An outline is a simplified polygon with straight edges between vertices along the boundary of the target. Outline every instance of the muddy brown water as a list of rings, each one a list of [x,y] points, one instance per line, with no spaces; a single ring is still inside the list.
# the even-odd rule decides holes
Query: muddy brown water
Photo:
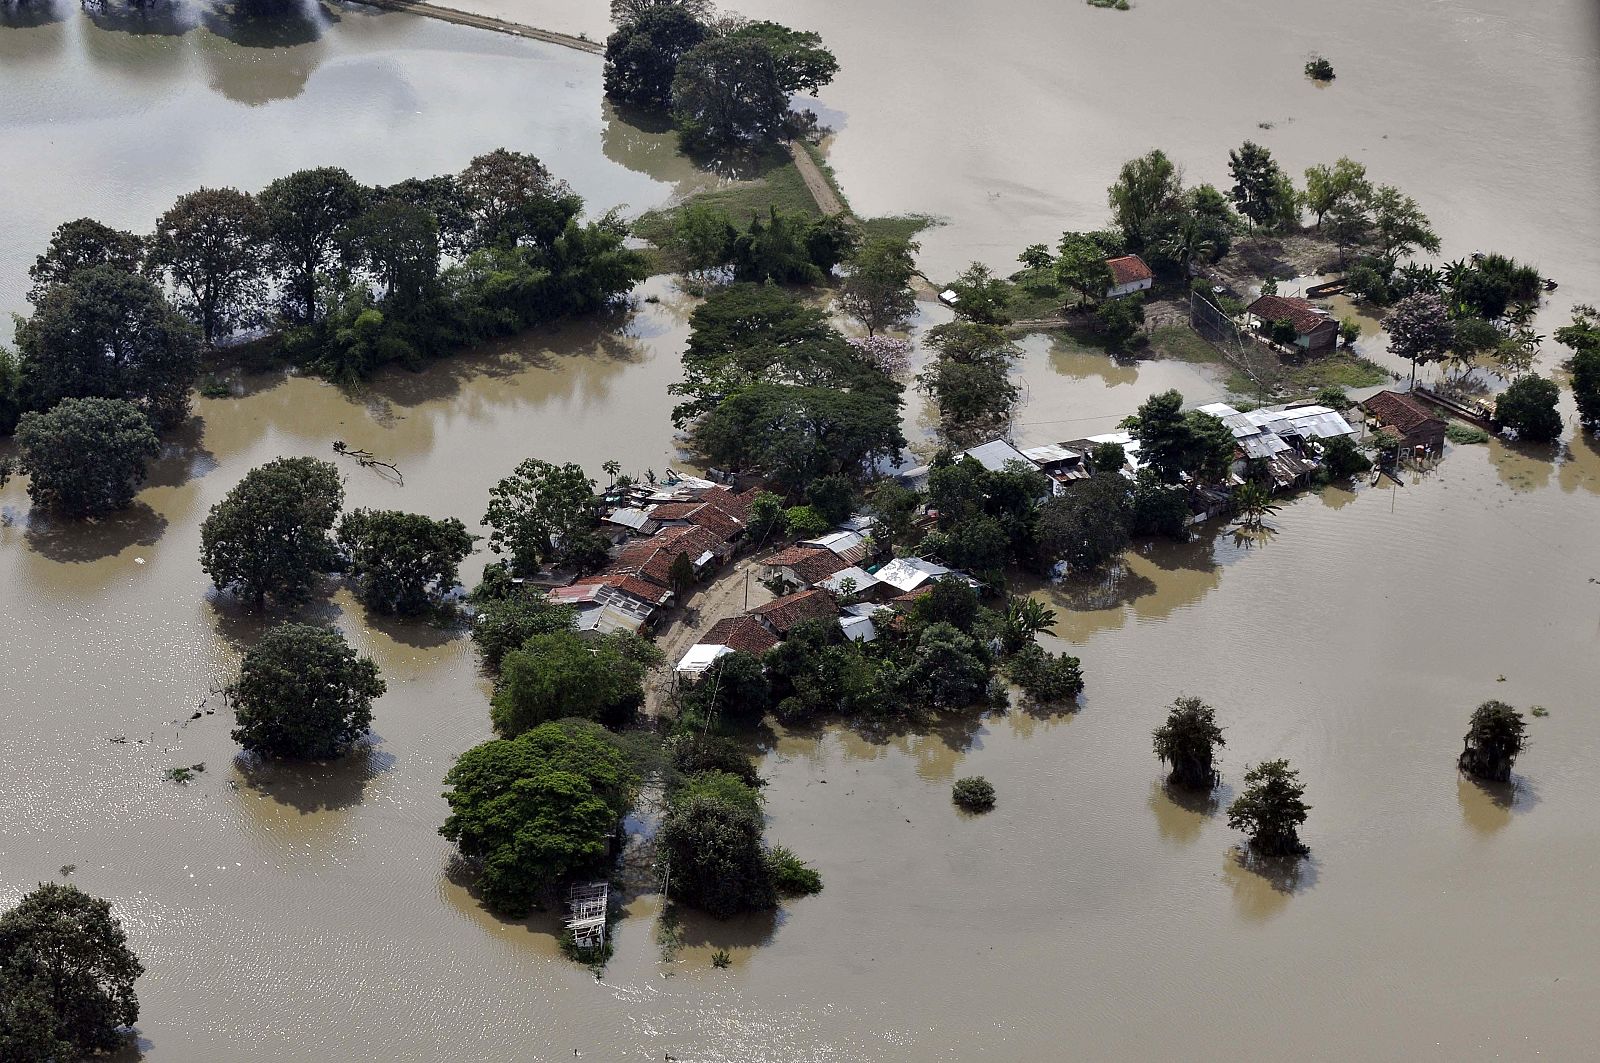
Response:
[[[308,613],[340,625],[388,678],[371,749],[336,767],[264,768],[235,758],[224,713],[184,723],[260,627],[210,593],[197,563],[199,519],[247,469],[280,454],[321,454],[339,437],[400,465],[404,487],[349,468],[349,502],[476,519],[491,484],[525,455],[660,470],[677,459],[663,391],[677,375],[689,303],[657,281],[629,320],[548,331],[417,374],[386,374],[356,398],[306,379],[251,378],[245,398],[196,401],[196,421],[175,436],[132,512],[98,527],[60,526],[31,512],[19,482],[1,494],[0,900],[10,901],[69,862],[84,889],[112,898],[150,972],[141,981],[141,1054],[155,1062],[377,1060],[661,1059],[720,1061],[1587,1057],[1600,976],[1591,881],[1600,856],[1593,805],[1600,608],[1600,452],[1583,440],[1558,449],[1468,446],[1404,486],[1320,491],[1285,506],[1270,540],[1242,545],[1220,530],[1188,545],[1141,549],[1107,579],[1037,591],[1062,617],[1050,645],[1081,655],[1091,684],[1078,714],[948,719],[928,734],[874,743],[842,730],[778,737],[764,759],[771,834],[818,865],[828,888],[765,919],[687,923],[677,963],[663,963],[653,936],[654,895],[632,898],[603,981],[558,957],[549,921],[507,922],[484,913],[448,860],[439,781],[455,754],[487,736],[486,687],[462,638],[417,625],[373,621],[342,591]],[[486,124],[471,136],[439,116],[397,148],[370,131],[346,143],[312,109],[264,139],[329,138],[294,164],[391,158],[394,174],[455,168],[518,122],[534,137],[559,115],[577,115],[544,152],[595,203],[666,194],[687,172],[618,173],[618,149],[660,159],[661,151],[605,125],[592,67],[548,82],[549,113],[454,106]],[[1120,366],[1057,339],[1024,338],[1019,443],[1104,431],[1151,391],[1221,389],[1209,371],[1171,362]],[[230,159],[167,102],[109,123],[82,114],[50,135],[5,110],[6,129],[55,161],[122,159],[143,115],[164,114],[165,163],[137,203],[27,185],[39,208],[135,223]],[[559,51],[386,16],[343,23],[319,45],[339,56],[360,25],[393,37],[362,64],[449,84],[567,60]],[[1309,785],[1311,858],[1292,877],[1239,866],[1221,810],[1251,762],[1287,755]],[[1129,13],[1102,13],[1065,54],[1012,69],[995,36],[953,9],[914,27],[927,40],[981,40],[1003,78],[1087,77],[1109,25],[1184,69],[1171,6],[1149,1]],[[1229,736],[1217,805],[1174,801],[1161,785],[1148,734],[1180,691],[1215,703]],[[1458,778],[1452,764],[1470,708],[1488,697],[1545,707],[1511,790],[1491,793]],[[65,63],[114,101],[133,91],[118,72],[82,61],[84,27],[69,22],[53,60],[0,31],[6,73],[20,54],[41,77]],[[1396,39],[1457,5],[1386,7],[1339,18],[1327,33],[1369,34],[1380,15]],[[857,207],[900,181],[921,181],[917,167],[856,159],[844,176]],[[1549,14],[1531,15],[1500,43],[1521,55],[1570,56],[1583,42],[1547,35]],[[949,805],[952,780],[983,773],[1000,791],[995,813],[968,819]],[[1535,213],[1520,232],[1545,252],[1567,246],[1584,223]],[[200,119],[217,96],[194,67],[183,78],[150,73]],[[1185,109],[1175,94],[1165,110],[1103,127],[1150,142]],[[1072,162],[1051,183],[1094,204],[1104,168]],[[1492,234],[1523,206],[1507,200],[1490,210],[1464,201],[1458,222]],[[1478,181],[1422,142],[1408,149],[1471,195]],[[952,231],[1012,239],[998,207]],[[1461,72],[1449,38],[1424,51],[1427,70]],[[204,761],[208,770],[185,789],[160,778],[166,768]],[[290,168],[275,158],[233,171],[244,184]],[[1434,96],[1410,97],[1376,116],[1398,124]],[[39,229],[21,210],[5,214],[6,237]],[[842,32],[882,6],[834,10]],[[1345,86],[1360,60],[1328,47]],[[227,103],[220,126],[268,114]],[[869,118],[862,98],[838,150]],[[56,96],[30,97],[38,119]]]

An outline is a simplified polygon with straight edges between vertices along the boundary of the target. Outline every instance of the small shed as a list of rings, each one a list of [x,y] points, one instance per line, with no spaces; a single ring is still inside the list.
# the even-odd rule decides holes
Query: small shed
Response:
[[[1106,292],[1106,298],[1120,298],[1139,292],[1148,290],[1152,287],[1154,274],[1150,267],[1137,255],[1130,254],[1106,259],[1105,263],[1111,275],[1111,283]]]
[[[1407,449],[1424,446],[1433,454],[1442,453],[1447,424],[1444,419],[1437,416],[1420,400],[1409,394],[1391,391],[1381,391],[1360,403],[1369,417],[1398,436]]]
[[[1307,353],[1325,353],[1336,349],[1339,335],[1339,323],[1324,309],[1303,298],[1263,294],[1247,307],[1247,313],[1253,318],[1257,330],[1266,335],[1278,321],[1287,321],[1295,331],[1294,345]]]

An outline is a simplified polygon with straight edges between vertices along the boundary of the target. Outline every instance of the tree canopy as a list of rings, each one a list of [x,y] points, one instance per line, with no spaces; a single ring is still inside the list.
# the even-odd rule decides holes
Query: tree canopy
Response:
[[[838,301],[841,309],[868,330],[869,336],[875,336],[879,331],[902,327],[916,312],[916,299],[910,285],[916,269],[914,255],[918,248],[916,242],[896,237],[880,237],[866,242],[856,252],[838,292]]]
[[[348,561],[347,571],[358,583],[363,602],[379,612],[413,614],[422,611],[455,586],[459,564],[470,554],[476,537],[467,532],[463,523],[456,518],[437,519],[399,511],[357,509],[345,515],[338,525],[337,540]]]
[[[768,909],[777,906],[777,892],[762,842],[763,823],[760,812],[750,807],[750,801],[730,800],[726,794],[703,787],[690,787],[688,795],[672,804],[659,829],[657,841],[668,896],[722,919],[741,912]]]
[[[489,906],[516,916],[526,912],[571,877],[599,868],[609,853],[620,820],[632,806],[638,781],[617,741],[596,723],[580,720],[564,720],[542,724],[512,739],[497,739],[478,745],[461,755],[444,779],[451,813],[440,830],[479,870],[478,886]]]
[[[1555,339],[1574,352],[1568,366],[1571,372],[1571,383],[1581,425],[1592,427],[1600,423],[1600,315],[1593,306],[1580,305],[1574,308],[1572,322],[1555,330]]]
[[[266,260],[283,277],[282,310],[290,321],[311,322],[319,315],[319,276],[349,268],[352,256],[348,227],[361,213],[370,193],[339,166],[300,170],[272,181],[257,197],[266,236]]]
[[[582,541],[592,533],[594,518],[593,483],[574,462],[558,466],[536,458],[528,458],[491,490],[489,504],[482,522],[490,528],[489,547],[495,554],[508,554],[513,570],[520,574],[536,573],[544,564],[558,564],[577,556]]]
[[[623,723],[643,701],[643,680],[648,667],[660,660],[654,645],[635,635],[616,633],[589,642],[571,630],[534,634],[502,658],[491,714],[497,733],[508,739],[552,720],[571,717],[597,720],[612,725]]]
[[[1149,237],[1151,226],[1159,216],[1174,209],[1182,193],[1182,179],[1180,171],[1161,150],[1153,150],[1145,155],[1124,163],[1116,181],[1108,190],[1108,202],[1112,210],[1114,222],[1121,231],[1129,249],[1136,251],[1143,249]]]
[[[771,21],[747,22],[725,35],[710,37],[681,54],[672,84],[672,113],[689,150],[713,150],[757,146],[798,130],[790,110],[789,97],[801,92],[813,94],[831,81],[839,66],[816,33],[794,30]]]
[[[1226,744],[1221,728],[1215,723],[1215,710],[1199,698],[1191,696],[1180,696],[1174,702],[1164,723],[1153,732],[1154,750],[1158,758],[1170,766],[1169,781],[1175,785],[1196,790],[1209,790],[1216,785],[1219,777],[1214,767],[1215,750]]]
[[[343,502],[343,487],[337,469],[330,463],[309,457],[280,458],[248,472],[210,512],[201,526],[201,564],[219,590],[230,592],[262,609],[269,597],[282,604],[293,606],[308,598],[317,580],[336,565],[335,546],[330,534]]]
[[[672,103],[672,86],[679,62],[685,53],[705,41],[709,34],[707,27],[694,13],[678,3],[655,3],[647,6],[621,21],[606,42],[604,85],[605,93],[615,100],[654,110],[666,110]]]
[[[47,883],[38,886],[0,916],[0,1057],[12,1063],[62,1063],[122,1048],[125,1040],[119,1029],[136,1023],[140,1011],[133,984],[144,972],[108,902],[90,896],[70,884]]]
[[[1460,769],[1479,778],[1495,782],[1508,782],[1516,758],[1525,746],[1525,721],[1520,713],[1503,701],[1491,700],[1481,704],[1472,714],[1459,761]]]
[[[95,265],[74,272],[69,280],[51,285],[40,298],[34,314],[16,328],[25,399],[32,409],[47,409],[64,398],[124,398],[137,406],[158,430],[173,427],[188,414],[190,389],[199,369],[200,340],[193,327],[171,308],[157,286],[145,276],[124,272],[110,265]]]
[[[1417,365],[1441,360],[1454,342],[1455,331],[1444,305],[1437,295],[1419,292],[1400,299],[1386,319],[1385,326],[1389,335],[1389,347],[1392,352],[1412,362],[1414,379]]]
[[[1228,825],[1247,834],[1251,848],[1266,857],[1287,857],[1304,855],[1309,851],[1299,838],[1297,828],[1304,823],[1311,807],[1302,800],[1305,790],[1296,771],[1290,768],[1287,760],[1278,759],[1259,763],[1244,774],[1244,788],[1227,810]]]
[[[130,506],[138,484],[144,480],[147,462],[159,453],[160,444],[146,417],[132,403],[116,398],[64,399],[45,413],[24,413],[16,429],[21,471],[30,475],[29,494],[35,505],[53,508],[71,517],[94,517]]]
[[[205,342],[212,345],[238,328],[260,323],[266,296],[264,268],[267,228],[265,217],[253,196],[232,188],[205,188],[183,195],[157,221],[148,260],[169,278],[178,296],[178,304],[196,324]]]
[[[1198,411],[1182,412],[1183,396],[1174,389],[1150,397],[1124,423],[1139,442],[1141,463],[1155,471],[1164,483],[1175,484],[1186,474],[1203,483],[1215,482],[1226,476],[1234,459],[1235,445],[1232,434],[1218,418]]]
[[[33,286],[28,295],[29,301],[37,307],[50,287],[69,282],[83,271],[99,266],[108,266],[121,273],[138,273],[147,248],[145,239],[135,234],[114,229],[88,217],[60,224],[53,233],[46,251],[39,255],[28,271]]]
[[[574,607],[553,601],[543,592],[519,590],[502,597],[493,597],[479,603],[472,631],[472,638],[477,644],[485,665],[491,671],[498,672],[506,655],[519,648],[533,636],[567,631],[571,629],[576,615]]]
[[[328,759],[342,755],[356,741],[368,733],[372,719],[371,702],[385,692],[386,686],[371,658],[358,657],[338,630],[314,625],[287,623],[271,627],[244,656],[234,695],[236,726],[231,736],[247,751],[291,759]]]
[[[1530,374],[1513,381],[1496,399],[1494,418],[1496,424],[1515,429],[1519,438],[1534,442],[1552,442],[1560,437],[1563,425],[1557,406],[1560,391],[1554,382],[1535,374]]]

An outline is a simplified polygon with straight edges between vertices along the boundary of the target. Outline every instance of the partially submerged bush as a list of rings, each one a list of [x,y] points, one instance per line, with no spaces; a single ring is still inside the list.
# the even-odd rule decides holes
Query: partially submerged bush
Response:
[[[1306,76],[1314,81],[1328,82],[1336,78],[1331,62],[1320,55],[1315,55],[1305,64],[1304,71]]]
[[[957,806],[970,813],[980,813],[992,810],[996,802],[996,794],[993,785],[983,777],[975,776],[958,779],[952,789],[952,799]]]
[[[790,896],[810,895],[821,892],[823,886],[820,874],[801,860],[790,850],[782,846],[774,846],[768,851],[767,860],[773,884],[781,895]]]

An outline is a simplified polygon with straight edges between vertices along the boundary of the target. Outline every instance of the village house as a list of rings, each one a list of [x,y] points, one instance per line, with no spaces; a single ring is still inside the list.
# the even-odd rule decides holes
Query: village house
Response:
[[[814,587],[835,574],[852,565],[824,547],[795,545],[783,549],[768,557],[763,564],[762,580],[780,580],[786,584],[806,588]]]
[[[733,652],[763,654],[777,645],[779,640],[760,620],[749,614],[718,620],[680,659],[673,670],[679,678],[696,678],[705,672],[719,658]]]
[[[1112,299],[1121,298],[1135,293],[1149,290],[1153,284],[1154,271],[1137,255],[1130,254],[1106,259],[1105,263],[1111,275],[1111,284],[1106,291],[1106,297]]]
[[[880,582],[877,577],[858,566],[852,566],[835,573],[826,579],[819,582],[818,586],[842,597],[847,595],[859,598],[873,598]]]
[[[1445,420],[1435,414],[1430,407],[1410,394],[1388,391],[1382,391],[1361,402],[1362,407],[1379,428],[1387,429],[1399,437],[1405,449],[1425,448],[1427,453],[1435,455],[1442,453],[1447,425]]]
[[[1052,480],[1052,492],[1056,497],[1064,494],[1068,485],[1075,481],[1089,478],[1091,474],[1084,451],[1073,449],[1063,444],[1050,444],[1021,450],[1022,454]]]
[[[631,577],[622,577],[616,582],[626,581],[634,588],[627,592],[615,583],[604,578],[594,578],[577,581],[569,586],[552,588],[548,595],[553,601],[574,607],[576,613],[572,627],[582,636],[601,636],[618,632],[641,634],[649,629],[656,617],[658,607],[671,599],[672,593]]]
[[[828,550],[850,565],[857,565],[868,557],[870,547],[865,536],[858,532],[841,530],[837,530],[812,539],[800,540],[799,545],[819,547]]]
[[[807,620],[834,617],[838,612],[837,601],[829,591],[819,588],[813,588],[785,595],[751,610],[748,615],[753,616],[778,638],[785,638],[796,625]]]
[[[1336,348],[1339,336],[1339,323],[1324,309],[1303,298],[1275,295],[1262,295],[1247,307],[1251,325],[1261,334],[1270,336],[1276,323],[1285,320],[1294,330],[1293,346],[1308,354],[1328,353]]]
[[[1199,407],[1199,411],[1218,418],[1229,428],[1242,457],[1233,470],[1236,476],[1242,476],[1248,461],[1262,462],[1277,489],[1282,490],[1304,483],[1316,469],[1320,455],[1320,440],[1354,436],[1357,431],[1341,414],[1327,407],[1313,404],[1285,404],[1241,413],[1225,403],[1213,403]]]

